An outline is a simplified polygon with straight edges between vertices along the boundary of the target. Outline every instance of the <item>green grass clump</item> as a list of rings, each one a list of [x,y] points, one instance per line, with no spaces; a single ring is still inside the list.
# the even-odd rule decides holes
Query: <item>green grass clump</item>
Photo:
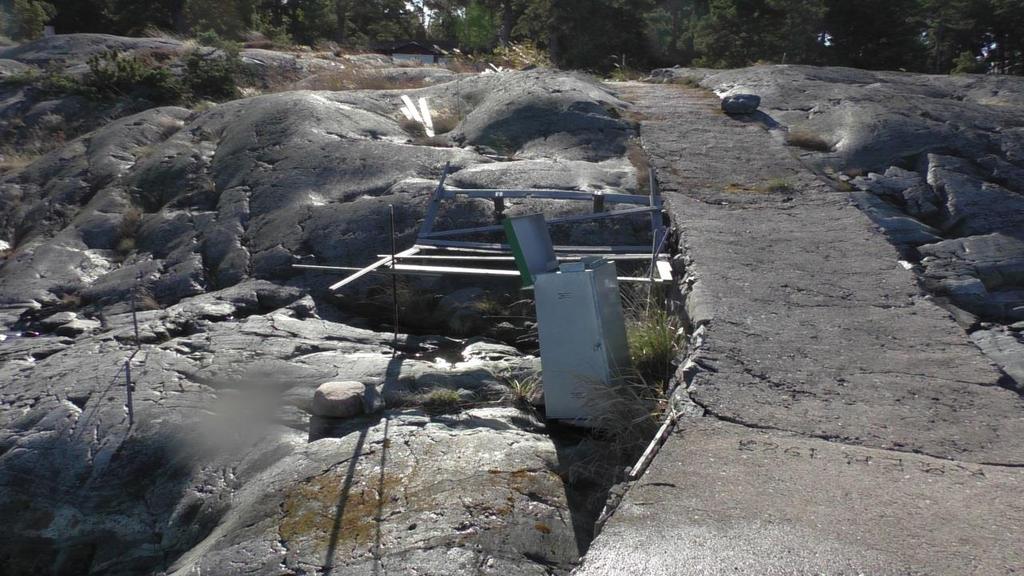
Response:
[[[513,405],[522,408],[532,408],[531,400],[541,386],[541,378],[539,374],[535,373],[524,377],[511,377],[506,380],[509,390],[510,399]]]
[[[679,321],[670,315],[663,307],[653,307],[641,314],[633,317],[627,322],[627,334],[630,356],[633,367],[645,380],[650,380],[663,388],[671,376],[673,361],[678,353],[680,341],[679,334]]]
[[[672,374],[674,359],[681,353],[683,345],[681,320],[667,309],[665,300],[658,287],[648,286],[643,288],[623,287],[622,296],[631,364],[638,377],[646,383],[664,390]]]

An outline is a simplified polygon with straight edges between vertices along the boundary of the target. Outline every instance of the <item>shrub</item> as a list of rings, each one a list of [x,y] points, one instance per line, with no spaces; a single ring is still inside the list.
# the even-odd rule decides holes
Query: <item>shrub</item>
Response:
[[[56,8],[48,2],[37,0],[14,0],[12,8],[13,23],[11,28],[11,35],[14,40],[31,41],[41,37],[46,23],[56,15]]]
[[[180,84],[167,67],[159,65],[147,59],[122,54],[116,51],[108,51],[88,58],[89,73],[85,77],[86,85],[100,95],[114,97],[132,96],[146,99],[156,103],[176,103],[183,99],[183,91]]]
[[[987,67],[984,61],[979,59],[970,51],[965,51],[960,53],[958,57],[954,60],[951,74],[980,74],[985,73]]]
[[[222,49],[217,53],[203,54],[201,50],[193,50],[185,58],[185,68],[184,83],[193,98],[198,98],[218,101],[229,100],[238,97],[242,66],[240,57],[237,49]]]
[[[0,153],[0,176],[7,172],[22,169],[30,164],[41,156],[38,154],[27,154],[8,151]]]
[[[546,51],[539,48],[530,41],[518,43],[510,43],[503,47],[499,47],[494,50],[488,59],[497,66],[508,68],[521,69],[539,67],[552,67],[551,62]]]

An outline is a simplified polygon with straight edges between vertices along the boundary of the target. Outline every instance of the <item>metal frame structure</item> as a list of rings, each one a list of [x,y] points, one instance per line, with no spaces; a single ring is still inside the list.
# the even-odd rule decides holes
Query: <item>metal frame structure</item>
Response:
[[[505,199],[539,199],[591,202],[592,212],[547,220],[548,225],[599,220],[650,213],[652,245],[554,246],[555,254],[560,262],[575,261],[587,256],[600,256],[613,260],[639,260],[650,261],[650,277],[619,277],[619,282],[638,282],[655,283],[671,281],[671,267],[664,252],[667,230],[663,224],[662,201],[657,191],[653,169],[650,176],[650,195],[613,194],[598,192],[538,189],[516,190],[492,189],[458,189],[445,186],[451,165],[446,164],[437,186],[433,192],[415,244],[411,248],[389,255],[378,255],[378,260],[362,268],[295,264],[295,268],[316,270],[353,272],[329,288],[336,291],[370,273],[383,273],[409,275],[457,275],[516,278],[521,274],[514,266],[512,251],[508,244],[479,242],[458,239],[469,235],[503,232],[501,224],[470,228],[434,230],[443,202],[466,198],[491,200],[494,205],[495,221],[500,221],[505,210]],[[632,205],[636,207],[606,212],[606,206],[615,204]],[[506,262],[510,268],[489,268],[484,266]],[[438,265],[431,262],[450,262],[458,265]]]

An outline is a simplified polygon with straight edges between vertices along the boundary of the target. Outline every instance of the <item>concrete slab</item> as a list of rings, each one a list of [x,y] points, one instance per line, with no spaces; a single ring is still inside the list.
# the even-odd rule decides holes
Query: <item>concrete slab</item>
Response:
[[[1024,566],[1024,548],[1020,544],[1024,503],[1019,496],[1024,485],[1023,469],[958,463],[925,456],[851,446],[775,431],[757,430],[708,418],[684,422],[663,450],[654,466],[634,487],[592,547],[579,574],[689,575],[694,574],[806,575],[1015,574]]]
[[[680,394],[704,409],[704,417],[683,419],[642,479],[628,492],[585,558],[578,574],[1007,574],[1024,572],[1020,542],[1024,510],[1014,499],[1024,487],[1024,400],[953,319],[924,295],[883,234],[850,200],[804,167],[767,117],[732,118],[721,113],[714,95],[680,86],[625,84],[618,88],[634,104],[686,259],[687,311],[693,325],[706,328],[690,359],[697,364]]]

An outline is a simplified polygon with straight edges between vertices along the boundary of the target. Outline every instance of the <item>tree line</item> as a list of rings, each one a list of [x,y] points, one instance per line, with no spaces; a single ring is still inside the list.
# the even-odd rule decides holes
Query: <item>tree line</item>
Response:
[[[485,52],[510,42],[531,43],[547,52],[558,66],[606,72],[616,67],[644,68],[667,65],[737,67],[759,62],[835,65],[938,73],[961,72],[1024,74],[1024,0],[217,0],[0,0],[6,34],[20,41],[40,35],[44,25],[52,25],[58,33],[93,32],[133,35],[162,31],[183,35],[214,33],[226,39],[242,40],[256,33],[277,43],[314,45],[332,42],[342,46],[365,47],[402,40],[441,42],[472,52]]]

